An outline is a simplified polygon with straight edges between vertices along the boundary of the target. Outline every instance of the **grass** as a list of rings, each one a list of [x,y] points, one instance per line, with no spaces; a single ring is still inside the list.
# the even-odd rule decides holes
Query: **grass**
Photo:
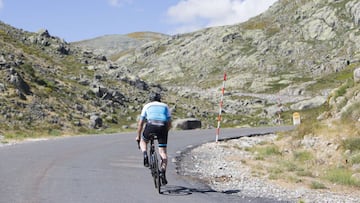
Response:
[[[309,177],[314,177],[313,173],[311,171],[307,170],[299,170],[301,171],[296,171],[296,173],[294,173],[298,176]]]
[[[132,33],[127,34],[128,37],[136,39],[146,39],[150,37],[151,36],[153,40],[158,40],[162,38],[155,35],[153,35],[158,33],[141,32],[134,32]]]
[[[360,118],[360,102],[356,102],[352,104],[350,105],[352,106],[350,106],[343,112],[341,116],[343,120],[344,119],[355,120]]]
[[[354,153],[351,157],[350,155],[350,162],[352,165],[356,164],[360,164],[360,152],[359,152],[355,154]]]
[[[312,153],[307,151],[301,150],[299,151],[295,151],[293,154],[294,160],[301,163],[305,163],[305,162],[313,159],[314,157]]]
[[[312,189],[327,189],[327,188],[323,183],[316,181],[312,181],[310,187]]]
[[[312,85],[309,86],[308,89],[313,92],[319,92],[320,90],[327,89],[332,89],[341,86],[345,83],[348,83],[336,94],[340,95],[343,94],[343,90],[351,85],[353,80],[353,72],[355,69],[360,64],[350,64],[350,65],[340,72],[332,73],[316,79],[316,83]]]
[[[128,55],[132,53],[134,53],[135,49],[130,49],[125,51],[123,51],[112,55],[108,58],[112,61],[115,61],[124,56]]]
[[[338,88],[336,90],[334,93],[333,97],[336,98],[342,96],[344,96],[348,89],[354,85],[354,84],[353,80],[347,79],[349,80],[344,81],[346,82],[344,83]]]
[[[278,146],[269,144],[271,145],[260,146],[252,147],[254,148],[249,148],[249,151],[253,152],[255,155],[255,159],[258,160],[265,160],[265,158],[272,156],[276,156],[281,155],[281,151],[280,153]]]
[[[161,46],[157,48],[155,53],[159,56],[160,55],[164,53],[165,51],[166,53],[166,47],[165,46]]]
[[[276,94],[274,93],[280,92],[278,91],[285,88],[289,85],[287,84],[283,84],[277,83],[280,81],[276,81],[270,84],[269,85],[270,88],[265,91],[265,93],[271,93]]]
[[[14,130],[10,130],[3,133],[4,137],[3,143],[5,143],[11,140],[22,141],[31,138],[47,138],[64,136],[71,135],[79,135],[102,134],[109,134],[123,132],[128,131],[130,130],[124,129],[123,129],[117,125],[110,126],[105,128],[97,129],[91,129],[87,127],[86,126],[79,126],[81,127],[73,126],[65,131],[57,126],[50,127],[43,127],[40,129],[32,128],[34,129],[29,129],[21,127],[14,127]]]
[[[268,170],[268,171],[271,175],[271,177],[273,177],[274,180],[276,176],[277,177],[279,176],[277,175],[283,174],[284,170],[283,168],[275,166],[276,167],[270,167]]]
[[[247,30],[254,30],[258,29],[261,30],[265,29],[268,25],[270,25],[269,21],[265,20],[250,20],[248,21],[243,23],[243,28]]]
[[[274,143],[266,143],[245,149],[253,154],[253,159],[262,163],[262,168],[256,167],[257,174],[263,173],[267,175],[269,179],[279,182],[294,182],[294,184],[301,184],[306,185],[312,189],[329,189],[329,185],[334,184],[349,187],[360,187],[360,182],[353,178],[352,175],[358,172],[351,167],[360,163],[360,129],[357,123],[353,121],[343,120],[333,121],[332,125],[327,125],[316,120],[317,116],[322,112],[329,109],[326,105],[317,109],[310,111],[305,111],[301,112],[302,122],[296,129],[289,134],[280,134]],[[300,142],[305,136],[309,137],[313,136],[322,137],[322,140],[329,140],[329,142],[334,144],[339,143],[339,147],[334,153],[339,154],[339,158],[345,161],[340,163],[337,159],[332,160],[333,155],[327,156],[323,155],[319,157],[318,153],[324,151],[315,149],[304,149]],[[345,155],[344,151],[350,151],[350,154]],[[284,150],[290,152],[284,154]],[[321,160],[321,164],[317,163]],[[246,163],[251,165],[251,162]]]
[[[346,150],[350,150],[352,152],[356,151],[360,151],[360,137],[352,137],[348,138],[347,137],[344,141],[343,139],[342,145],[345,151]]]
[[[281,165],[286,171],[290,171],[291,172],[299,170],[299,166],[294,162],[286,160],[280,161],[279,159],[279,165]]]
[[[360,182],[355,180],[352,176],[353,173],[349,170],[345,168],[333,168],[327,170],[324,176],[324,179],[328,180],[333,183],[341,184],[343,185],[360,187]]]
[[[328,105],[326,104],[317,108],[300,111],[297,112],[300,114],[301,120],[301,124],[297,126],[295,131],[291,132],[291,135],[296,139],[301,139],[306,135],[313,134],[322,129],[325,128],[319,121],[318,123],[317,117],[324,112],[328,111],[330,109]]]

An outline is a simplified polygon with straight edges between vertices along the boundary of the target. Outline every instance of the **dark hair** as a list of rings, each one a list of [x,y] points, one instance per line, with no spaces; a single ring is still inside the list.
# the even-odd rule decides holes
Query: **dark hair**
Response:
[[[149,98],[150,101],[156,101],[161,102],[161,97],[160,93],[150,93]]]

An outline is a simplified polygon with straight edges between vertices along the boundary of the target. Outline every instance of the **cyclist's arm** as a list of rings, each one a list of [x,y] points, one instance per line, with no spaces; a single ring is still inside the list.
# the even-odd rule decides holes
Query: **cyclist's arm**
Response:
[[[170,118],[168,121],[168,132],[172,127],[172,120]]]
[[[172,128],[172,125],[171,112],[168,106],[166,104],[166,115],[167,119],[168,131]]]
[[[141,135],[145,121],[142,119],[140,119],[138,123],[137,134],[136,140],[140,140],[141,136]]]

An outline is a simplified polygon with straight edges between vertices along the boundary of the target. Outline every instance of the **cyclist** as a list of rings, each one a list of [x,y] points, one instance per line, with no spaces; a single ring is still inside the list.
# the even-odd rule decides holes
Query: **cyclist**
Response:
[[[149,97],[150,101],[149,103],[145,104],[141,112],[140,119],[139,119],[137,132],[136,141],[140,142],[140,146],[142,153],[143,151],[144,165],[145,167],[149,167],[149,164],[147,150],[147,146],[150,139],[150,134],[155,133],[158,139],[158,146],[159,152],[161,159],[160,172],[160,176],[162,180],[163,185],[167,185],[166,174],[166,170],[168,158],[167,155],[167,150],[168,132],[171,127],[171,113],[169,108],[167,104],[161,102],[161,95],[158,93],[150,93]],[[143,127],[146,122],[146,124],[143,132]]]

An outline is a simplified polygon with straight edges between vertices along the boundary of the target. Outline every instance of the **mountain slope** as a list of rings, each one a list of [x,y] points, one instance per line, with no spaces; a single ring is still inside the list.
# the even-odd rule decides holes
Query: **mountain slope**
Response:
[[[0,134],[4,134],[8,138],[17,138],[47,135],[55,135],[89,133],[96,129],[105,129],[113,127],[120,131],[119,125],[127,126],[135,122],[136,116],[143,102],[147,100],[147,92],[153,89],[162,89],[158,85],[154,86],[120,71],[115,75],[108,75],[106,70],[119,68],[118,66],[107,61],[105,57],[89,53],[71,45],[56,37],[51,36],[46,29],[36,33],[32,33],[17,29],[0,22],[0,76],[1,80],[0,85],[0,122],[1,129]]]
[[[136,32],[134,33],[130,33],[126,35],[108,35],[95,38],[71,43],[72,44],[81,48],[85,50],[89,50],[96,54],[102,54],[110,58],[114,55],[118,54],[120,52],[134,49],[148,42],[152,41],[159,40],[168,36],[163,34],[158,33],[148,32]]]
[[[225,111],[233,115],[241,115],[234,120],[240,120],[245,117],[262,118],[266,121],[246,119],[243,123],[267,123],[266,119],[273,118],[279,110],[278,105],[283,105],[285,110],[302,110],[301,104],[294,104],[307,100],[316,106],[325,102],[332,89],[342,84],[343,81],[336,79],[344,71],[352,71],[360,62],[359,2],[355,0],[327,1],[316,1],[304,0],[296,1],[280,0],[262,14],[251,19],[244,23],[234,25],[210,28],[191,33],[172,36],[166,39],[148,43],[127,54],[122,55],[115,61],[128,69],[134,74],[145,80],[163,84],[171,90],[190,97],[201,98],[216,104],[219,99],[217,91],[221,88],[223,70],[228,74],[226,105]]]
[[[71,44],[52,36],[45,29],[34,34],[0,23],[0,41],[2,49],[0,56],[0,76],[3,82],[0,83],[2,133],[12,132],[16,133],[33,132],[34,126],[45,133],[83,132],[101,126],[118,128],[120,124],[126,128],[134,123],[148,92],[162,90],[165,100],[173,107],[174,118],[193,117],[200,119],[205,127],[215,126],[224,70],[228,74],[223,111],[223,126],[252,126],[276,124],[280,112],[283,120],[287,124],[291,123],[291,112],[296,111],[305,111],[309,108],[319,107],[327,101],[334,88],[344,84],[351,76],[354,69],[359,66],[360,57],[359,2],[355,0],[344,0],[318,1],[302,0],[296,1],[280,0],[264,13],[240,24],[210,28],[191,33],[172,36],[165,36],[155,33],[132,33],[127,36],[104,36],[97,39]],[[115,50],[111,49],[111,58],[103,51],[116,42],[120,43]],[[82,49],[82,45],[100,47],[99,53]],[[100,117],[103,122],[94,124]]]
[[[338,72],[351,63],[359,61],[358,49],[360,45],[358,24],[359,15],[356,10],[359,6],[359,2],[351,0],[325,2],[317,1],[280,1],[275,4],[266,12],[244,23],[236,25],[205,29],[197,32],[173,36],[166,40],[156,41],[151,44],[147,44],[128,55],[119,58],[117,62],[129,64],[136,73],[155,81],[172,81],[176,77],[176,84],[184,84],[183,76],[191,70],[195,77],[190,78],[192,82],[197,83],[199,78],[205,80],[211,79],[214,74],[224,69],[239,79],[244,80],[241,84],[231,84],[238,88],[246,88],[253,78],[241,77],[241,72],[251,72],[264,74],[268,76],[272,74],[289,73],[299,74],[299,76],[311,77],[326,73]],[[156,77],[148,73],[153,71],[159,73]]]

